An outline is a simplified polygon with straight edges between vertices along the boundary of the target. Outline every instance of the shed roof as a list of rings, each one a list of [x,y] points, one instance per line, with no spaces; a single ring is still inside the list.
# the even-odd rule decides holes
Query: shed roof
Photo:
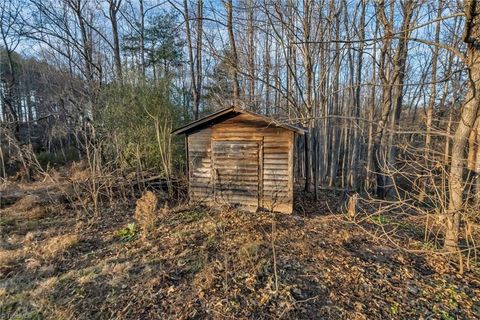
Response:
[[[306,133],[305,129],[295,126],[281,123],[274,119],[256,113],[241,109],[234,106],[222,109],[212,114],[190,123],[182,127],[175,129],[171,134],[179,134],[188,133],[194,130],[209,126],[223,121],[238,115],[243,114],[247,114],[253,116],[266,123],[266,126],[271,126],[280,127],[297,133],[302,135]]]

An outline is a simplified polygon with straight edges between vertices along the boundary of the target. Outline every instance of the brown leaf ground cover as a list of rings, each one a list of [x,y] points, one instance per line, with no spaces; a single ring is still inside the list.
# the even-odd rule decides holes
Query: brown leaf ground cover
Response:
[[[179,206],[169,210],[160,209],[154,230],[142,237],[138,226],[133,223],[134,205],[113,209],[105,209],[100,217],[87,219],[73,206],[39,188],[15,186],[15,197],[3,202],[0,214],[0,319],[163,319],[244,318],[267,319],[273,318],[334,319],[475,319],[480,317],[480,274],[476,266],[461,276],[457,275],[453,266],[435,253],[414,254],[398,248],[381,239],[375,238],[340,215],[328,211],[338,207],[337,195],[326,192],[317,204],[304,198],[297,199],[300,210],[294,214],[248,213],[227,209],[212,209],[190,206]],[[372,231],[376,230],[373,222],[365,221],[361,227]]]

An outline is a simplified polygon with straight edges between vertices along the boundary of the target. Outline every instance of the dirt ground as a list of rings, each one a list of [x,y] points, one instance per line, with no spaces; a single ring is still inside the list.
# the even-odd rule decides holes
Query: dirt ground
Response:
[[[100,216],[88,218],[53,185],[10,185],[2,191],[2,208],[0,212],[0,319],[163,319],[244,318],[267,319],[273,318],[336,319],[480,319],[480,271],[474,263],[464,275],[459,275],[454,264],[435,252],[416,254],[397,248],[385,239],[370,236],[378,230],[378,221],[365,220],[360,227],[336,212],[338,196],[328,191],[321,195],[323,200],[313,206],[304,199],[297,199],[297,212],[291,215],[266,213],[248,213],[227,209],[209,209],[201,207],[183,206],[158,211],[158,220],[152,233],[146,236],[133,224],[134,202],[104,208]],[[422,225],[406,224],[410,234],[421,236]],[[414,235],[408,241],[416,242]]]

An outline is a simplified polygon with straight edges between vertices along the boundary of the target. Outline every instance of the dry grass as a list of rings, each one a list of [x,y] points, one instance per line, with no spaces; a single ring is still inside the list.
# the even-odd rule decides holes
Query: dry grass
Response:
[[[55,288],[59,281],[58,277],[54,276],[53,277],[49,277],[40,281],[32,292],[32,296],[36,298],[40,298],[49,296],[55,289]]]
[[[423,318],[445,319],[449,317],[466,319],[478,317],[480,309],[480,286],[478,269],[460,278],[452,277],[453,268],[448,263],[398,250],[380,239],[366,238],[365,233],[339,215],[273,215],[262,213],[246,213],[229,210],[216,210],[189,206],[157,210],[156,195],[146,193],[137,201],[134,217],[124,212],[134,212],[134,207],[124,207],[117,211],[105,209],[100,219],[81,219],[77,212],[65,208],[60,216],[50,209],[41,217],[32,221],[23,210],[31,210],[36,198],[17,206],[22,210],[3,209],[0,216],[8,227],[1,230],[0,261],[0,319],[86,319],[231,318],[295,318],[356,319]],[[134,219],[146,229],[155,225],[146,242],[134,237],[128,241],[120,241],[115,234]],[[275,243],[279,288],[275,289],[271,226],[275,217],[277,227]],[[442,270],[435,268],[442,263]]]
[[[23,212],[27,212],[30,210],[34,209],[42,203],[42,202],[39,196],[35,195],[26,195],[11,206],[10,209],[13,210]]]
[[[14,250],[10,250],[0,249],[0,272],[3,268],[3,270],[13,267],[18,263],[24,258],[25,254],[23,249]]]
[[[42,200],[39,196],[35,195],[26,195],[10,207],[7,210],[13,213],[21,214],[31,219],[40,219],[44,217],[48,212],[48,207],[45,200]]]
[[[50,259],[64,252],[71,247],[78,243],[80,237],[76,234],[67,234],[65,235],[60,235],[52,237],[48,239],[37,244],[39,254],[43,258]]]

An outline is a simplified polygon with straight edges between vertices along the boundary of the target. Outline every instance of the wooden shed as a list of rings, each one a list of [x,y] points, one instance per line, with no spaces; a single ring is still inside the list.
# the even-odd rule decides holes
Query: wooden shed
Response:
[[[229,107],[177,129],[173,133],[186,135],[186,143],[190,200],[210,204],[227,204],[251,211],[262,209],[286,213],[291,213],[293,209],[294,139],[295,134],[305,135],[305,130],[291,125],[281,124],[270,118],[234,107]]]

